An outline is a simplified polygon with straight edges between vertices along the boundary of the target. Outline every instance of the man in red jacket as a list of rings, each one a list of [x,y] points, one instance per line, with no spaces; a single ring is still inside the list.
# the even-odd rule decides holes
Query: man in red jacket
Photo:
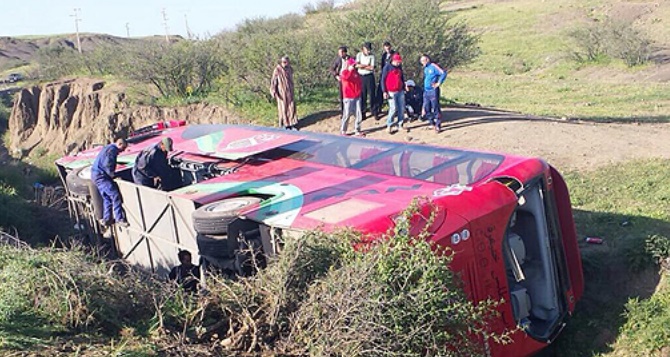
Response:
[[[362,80],[355,66],[356,62],[353,58],[347,59],[346,68],[340,73],[340,78],[342,87],[343,105],[343,110],[341,126],[341,135],[347,135],[347,129],[349,117],[355,113],[356,118],[355,125],[355,135],[362,136],[363,134],[361,130],[362,114],[361,102]]]
[[[382,90],[384,98],[388,100],[389,108],[387,119],[387,129],[389,134],[396,133],[393,129],[394,125],[398,128],[403,126],[404,122],[405,95],[404,90],[404,76],[402,68],[402,59],[399,53],[394,53],[391,57],[391,62],[385,65],[382,72],[381,82]],[[393,119],[396,114],[399,120],[395,123]]]

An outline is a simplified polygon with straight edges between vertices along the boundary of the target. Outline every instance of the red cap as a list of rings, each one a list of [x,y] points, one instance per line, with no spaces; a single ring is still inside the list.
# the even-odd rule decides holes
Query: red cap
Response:
[[[400,54],[396,53],[392,55],[392,61],[395,61],[402,62],[402,56],[401,58]]]

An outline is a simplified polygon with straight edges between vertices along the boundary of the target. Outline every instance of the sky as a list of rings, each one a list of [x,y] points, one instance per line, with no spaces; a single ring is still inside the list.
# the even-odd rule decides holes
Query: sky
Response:
[[[165,23],[170,35],[179,35],[187,37],[187,24],[192,34],[201,38],[206,38],[227,29],[234,29],[235,25],[249,18],[267,17],[271,18],[290,13],[302,13],[303,5],[318,2],[307,0],[113,0],[21,0],[15,1],[3,0],[1,5],[0,36],[49,35],[71,33],[75,33],[75,19],[79,18],[79,31],[89,33],[103,33],[124,37],[129,33],[131,37],[158,35],[165,35]],[[164,9],[167,22],[162,18]]]

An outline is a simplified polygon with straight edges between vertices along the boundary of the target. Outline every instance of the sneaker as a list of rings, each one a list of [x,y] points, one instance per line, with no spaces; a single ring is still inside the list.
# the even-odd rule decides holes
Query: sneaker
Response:
[[[393,134],[392,126],[388,126],[387,129],[388,134]]]
[[[113,223],[109,220],[102,219],[98,220],[98,222],[101,226],[106,227],[110,226]]]
[[[365,137],[366,135],[366,134],[360,131],[357,131],[353,134],[356,136],[361,137]]]
[[[126,220],[116,221],[116,226],[120,227],[125,228],[129,227],[129,223]]]
[[[440,133],[441,129],[439,125],[438,125],[434,126],[434,128],[436,133]]]

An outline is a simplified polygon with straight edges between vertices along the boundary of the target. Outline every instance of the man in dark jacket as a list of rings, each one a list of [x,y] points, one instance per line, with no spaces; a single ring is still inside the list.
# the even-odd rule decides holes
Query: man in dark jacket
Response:
[[[154,188],[158,188],[160,183],[164,183],[160,187],[165,190],[170,189],[172,185],[166,185],[167,181],[170,181],[172,171],[168,164],[167,153],[173,149],[173,142],[171,138],[165,137],[157,144],[149,148],[144,150],[137,156],[132,172],[133,180],[136,184]]]
[[[200,276],[200,270],[198,265],[192,264],[192,257],[190,252],[186,250],[179,250],[178,257],[181,264],[172,268],[168,276],[169,279],[181,285],[184,290],[190,292],[197,292]]]
[[[341,112],[343,109],[342,92],[341,77],[340,79],[341,73],[347,66],[347,63],[350,57],[348,54],[348,49],[345,45],[338,48],[338,56],[334,60],[329,69],[331,74],[338,82],[338,87],[340,108]]]
[[[379,68],[383,71],[384,67],[388,64],[390,64],[392,55],[396,53],[396,52],[392,47],[391,43],[386,40],[383,44],[383,50],[381,57],[381,63]],[[384,103],[383,93],[382,91],[381,74],[380,79],[376,92],[376,105],[379,113]],[[376,119],[380,119],[380,116],[377,116]]]
[[[118,186],[114,181],[118,154],[126,149],[127,145],[126,140],[119,138],[115,143],[105,146],[100,152],[96,158],[91,168],[91,178],[100,193],[103,203],[103,217],[101,221],[102,225],[107,226],[112,223],[112,214],[117,225],[127,228],[128,224],[122,206],[122,201]]]
[[[415,82],[410,79],[405,82],[405,97],[407,112],[409,118],[414,119],[420,116],[422,110],[423,100],[423,92],[422,88],[416,86]]]

